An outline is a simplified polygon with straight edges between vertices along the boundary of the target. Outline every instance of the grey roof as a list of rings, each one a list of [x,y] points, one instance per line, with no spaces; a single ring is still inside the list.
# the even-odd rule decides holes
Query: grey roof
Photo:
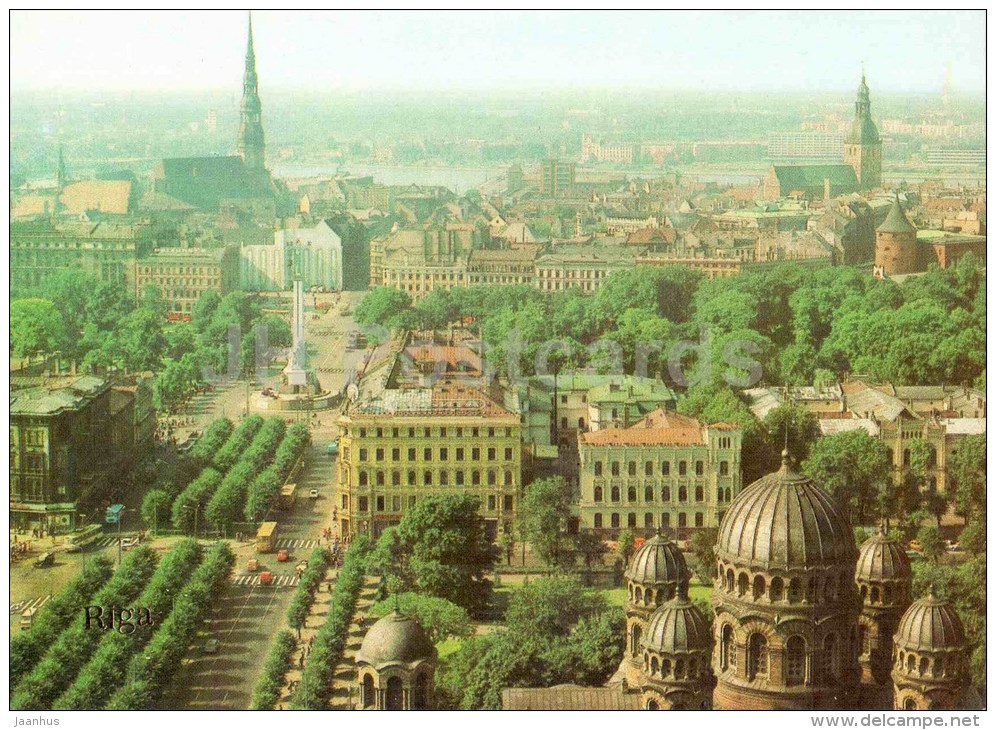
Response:
[[[356,656],[356,663],[365,663],[377,668],[393,664],[413,665],[436,657],[436,650],[419,622],[413,618],[405,616],[396,610],[393,611],[376,622],[368,631]]]
[[[652,614],[641,642],[645,648],[663,654],[670,654],[694,652],[709,650],[711,639],[711,624],[688,598],[679,596],[663,604]]]
[[[964,435],[984,435],[986,432],[986,418],[951,418],[947,419],[941,419],[941,423],[945,426],[945,432],[947,436]]]
[[[877,127],[870,116],[856,116],[851,125],[845,139],[845,144],[857,144],[866,145],[877,144],[881,142]]]
[[[948,602],[937,598],[931,594],[914,602],[901,618],[894,639],[897,648],[907,650],[920,651],[961,650],[965,649],[966,639],[963,625],[954,607]]]
[[[789,467],[787,455],[783,455],[783,464],[780,470],[763,477],[744,489],[735,499],[724,516],[719,529],[717,553],[721,559],[762,569],[775,568],[788,569],[855,564],[856,553],[851,525],[829,495],[809,479],[795,472]]]
[[[889,539],[884,533],[878,532],[863,543],[860,548],[856,566],[855,579],[859,581],[875,582],[892,581],[903,581],[909,584],[912,579],[912,569],[903,545],[897,541]]]
[[[633,555],[626,576],[629,580],[643,584],[656,584],[671,583],[679,587],[687,588],[690,575],[686,562],[676,543],[658,534],[642,544]]]
[[[825,419],[819,419],[819,425],[822,436],[827,436],[839,433],[860,430],[865,430],[870,436],[879,436],[880,430],[875,421],[871,419],[859,418],[827,418]]]
[[[876,230],[878,232],[896,234],[911,233],[915,233],[916,229],[908,220],[897,198],[893,202],[884,221]]]
[[[853,168],[846,164],[815,164],[813,165],[796,165],[788,166],[774,165],[773,169],[783,192],[813,188],[822,188],[825,179],[829,179],[832,188],[844,187],[854,189],[858,188],[858,182]]]
[[[12,392],[10,396],[10,415],[53,415],[63,411],[77,409],[94,396],[108,387],[107,382],[94,376],[81,376],[68,381],[60,381],[57,385],[29,388]]]

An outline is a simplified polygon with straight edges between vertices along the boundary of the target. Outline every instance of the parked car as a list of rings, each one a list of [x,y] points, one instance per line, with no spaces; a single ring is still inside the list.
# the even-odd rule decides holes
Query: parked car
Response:
[[[338,452],[338,442],[332,442],[327,445],[326,450],[326,454],[332,456],[336,456]]]
[[[282,550],[278,550],[276,558],[278,562],[286,562],[290,560],[290,555],[289,551],[285,549],[280,549]]]
[[[272,572],[268,571],[263,571],[260,575],[259,585],[271,585],[273,582],[273,576]]]
[[[257,572],[260,567],[260,562],[256,559],[250,559],[247,563],[246,570],[249,572]]]
[[[317,489],[311,489],[309,492],[309,497],[312,499],[318,499],[319,497],[319,490]]]

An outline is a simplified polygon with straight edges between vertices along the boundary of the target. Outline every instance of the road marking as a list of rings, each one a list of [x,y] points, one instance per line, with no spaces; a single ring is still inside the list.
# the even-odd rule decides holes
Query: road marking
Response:
[[[10,604],[10,613],[21,613],[29,609],[40,609],[48,600],[52,598],[52,594],[48,594],[48,595],[31,599],[27,599]]]
[[[301,539],[281,538],[275,541],[275,549],[312,549],[320,545],[320,541],[316,539]]]
[[[249,587],[255,587],[260,586],[260,576],[256,574],[240,574],[233,577],[231,583],[236,586]],[[299,576],[295,575],[280,575],[274,577],[272,587],[296,587],[300,582]]]

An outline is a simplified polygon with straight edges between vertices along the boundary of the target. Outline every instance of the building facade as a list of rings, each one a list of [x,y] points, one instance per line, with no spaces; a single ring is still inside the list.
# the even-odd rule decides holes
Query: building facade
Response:
[[[211,290],[223,295],[238,288],[238,252],[231,246],[217,249],[185,248],[170,248],[156,249],[150,254],[135,263],[134,292],[136,297],[140,297],[147,286],[153,286],[161,292],[170,313],[190,316],[194,306],[203,294]]]
[[[325,221],[320,221],[314,227],[282,229],[275,232],[273,244],[245,244],[241,246],[239,276],[242,288],[248,291],[289,291],[295,278],[299,278],[306,289],[317,286],[330,290],[342,290],[344,281],[343,256],[343,241],[337,232]]]
[[[387,390],[378,398],[356,405],[350,413],[339,420],[340,433],[335,515],[343,534],[369,533],[377,536],[386,527],[397,524],[419,499],[438,494],[470,494],[479,498],[488,533],[493,539],[499,530],[510,531],[522,490],[521,424],[519,415],[504,408],[482,390],[456,383],[443,383],[431,388]]]
[[[580,527],[607,536],[624,529],[677,531],[679,537],[685,540],[693,529],[718,526],[728,506],[741,490],[740,453],[742,434],[738,427],[728,424],[704,426],[694,419],[660,409],[649,414],[629,428],[612,428],[578,434],[580,499],[577,507]]]

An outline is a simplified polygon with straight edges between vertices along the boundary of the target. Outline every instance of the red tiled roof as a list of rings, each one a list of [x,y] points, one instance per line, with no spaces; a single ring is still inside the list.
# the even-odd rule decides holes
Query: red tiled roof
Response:
[[[701,444],[705,441],[702,426],[696,419],[660,409],[653,411],[631,427],[622,429],[607,429],[581,434],[581,442],[586,445],[686,445]]]

